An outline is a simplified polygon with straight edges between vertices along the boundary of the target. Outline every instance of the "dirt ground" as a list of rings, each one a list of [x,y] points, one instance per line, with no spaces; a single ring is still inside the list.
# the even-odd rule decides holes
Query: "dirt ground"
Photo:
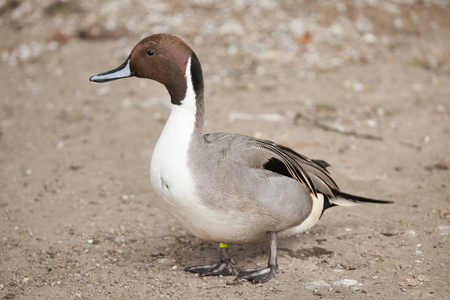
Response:
[[[147,299],[159,298],[282,299],[428,299],[450,299],[449,253],[450,213],[450,1],[284,1],[237,1],[218,4],[213,1],[32,1],[4,0],[0,2],[0,255],[0,294],[3,299]],[[90,83],[88,77],[120,65],[141,37],[158,32],[169,32],[183,38],[196,52],[203,66],[206,86],[206,132],[224,131],[256,136],[289,146],[312,158],[326,160],[337,183],[346,192],[395,201],[393,205],[367,205],[331,208],[311,231],[279,242],[279,270],[274,279],[265,284],[229,284],[233,278],[217,277],[202,278],[183,271],[184,267],[218,260],[218,245],[197,239],[185,231],[156,204],[149,178],[149,164],[153,148],[169,115],[169,99],[163,86],[143,79],[128,79],[105,84]],[[257,245],[232,245],[230,250],[240,267],[264,266],[268,256],[268,243]]]

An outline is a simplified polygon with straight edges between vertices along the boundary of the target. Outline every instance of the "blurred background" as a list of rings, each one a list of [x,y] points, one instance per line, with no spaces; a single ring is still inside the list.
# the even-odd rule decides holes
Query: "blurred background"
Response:
[[[48,70],[59,73],[53,68],[55,56],[64,56],[72,42],[101,43],[107,41],[116,41],[115,52],[103,53],[103,61],[117,55],[122,59],[128,55],[131,48],[138,40],[153,33],[166,32],[176,34],[184,39],[195,49],[205,54],[202,66],[209,75],[207,80],[224,85],[234,85],[245,73],[285,76],[289,75],[265,68],[266,62],[274,62],[286,71],[291,71],[290,65],[300,62],[303,67],[288,76],[313,76],[313,72],[328,72],[347,64],[363,64],[397,60],[442,72],[449,72],[449,1],[443,0],[416,1],[412,0],[312,1],[233,1],[221,2],[204,0],[188,1],[44,1],[2,0],[0,4],[0,21],[2,37],[1,60],[3,64],[22,67],[40,60],[47,60]]]

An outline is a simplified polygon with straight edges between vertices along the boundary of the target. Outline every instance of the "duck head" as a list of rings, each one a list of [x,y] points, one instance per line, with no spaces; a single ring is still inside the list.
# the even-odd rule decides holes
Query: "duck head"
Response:
[[[195,92],[198,94],[203,92],[203,80],[201,67],[197,57],[191,48],[183,41],[178,37],[168,34],[157,34],[146,37],[142,40],[134,47],[126,61],[118,67],[112,70],[96,75],[90,77],[90,81],[101,83],[124,78],[133,77],[148,78],[161,83],[166,87],[171,97],[171,104],[180,105],[185,96],[187,87],[187,80],[192,80]],[[190,68],[191,79],[186,78],[186,69],[189,59],[191,59]]]

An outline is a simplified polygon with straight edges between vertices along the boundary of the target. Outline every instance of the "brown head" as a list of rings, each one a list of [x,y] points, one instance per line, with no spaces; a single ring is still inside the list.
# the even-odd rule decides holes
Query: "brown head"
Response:
[[[179,105],[184,98],[187,86],[185,77],[187,61],[191,58],[191,76],[196,93],[203,93],[203,78],[200,64],[195,54],[189,46],[177,37],[169,34],[156,34],[147,37],[140,41],[133,49],[129,57],[122,65],[115,69],[90,77],[90,81],[99,82],[106,82],[122,78],[133,77],[148,78],[159,82],[166,86],[171,98],[173,104]]]

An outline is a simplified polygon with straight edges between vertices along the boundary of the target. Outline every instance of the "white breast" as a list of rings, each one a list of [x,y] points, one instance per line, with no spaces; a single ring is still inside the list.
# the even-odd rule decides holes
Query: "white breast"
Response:
[[[192,85],[190,73],[190,65],[191,61],[189,58],[186,68],[186,74],[187,88],[185,98],[180,105],[172,105],[170,116],[156,145],[152,157],[150,171],[152,185],[168,204],[175,205],[179,205],[183,194],[191,198],[194,193],[194,186],[192,175],[188,167],[188,152],[195,126],[196,104],[195,93]]]

